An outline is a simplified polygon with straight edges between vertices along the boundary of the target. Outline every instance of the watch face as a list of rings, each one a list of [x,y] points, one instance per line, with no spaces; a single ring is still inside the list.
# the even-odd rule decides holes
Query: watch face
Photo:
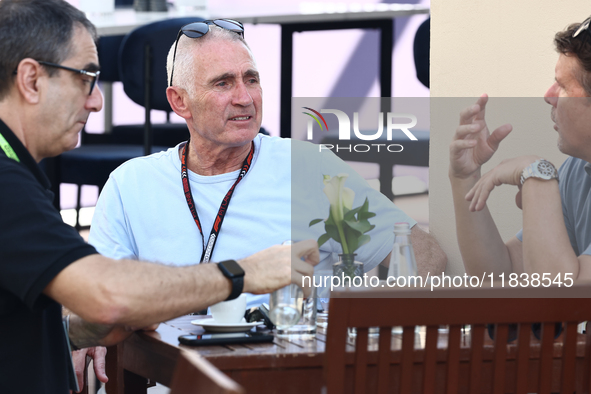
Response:
[[[223,267],[233,276],[237,276],[244,275],[244,270],[240,267],[236,261],[232,260],[228,260],[220,263],[218,264],[223,265]]]
[[[555,176],[556,171],[554,166],[550,163],[547,161],[540,161],[537,168],[540,174],[545,178],[549,179]]]

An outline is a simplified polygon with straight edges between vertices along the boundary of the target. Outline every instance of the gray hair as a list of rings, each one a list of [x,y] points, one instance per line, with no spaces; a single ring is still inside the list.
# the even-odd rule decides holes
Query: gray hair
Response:
[[[183,88],[192,97],[194,94],[196,80],[195,61],[193,53],[193,49],[202,45],[207,42],[215,40],[223,40],[233,42],[241,42],[252,55],[250,48],[244,39],[239,35],[234,32],[219,27],[215,25],[209,25],[209,32],[203,36],[195,39],[187,37],[182,34],[178,41],[174,63],[174,79],[171,86],[177,86]],[[173,43],[169,51],[167,58],[167,79],[170,85],[170,77],[173,66],[173,59],[175,47],[175,43]]]
[[[14,82],[14,73],[21,61],[27,58],[59,64],[71,56],[73,31],[76,25],[86,28],[96,43],[97,35],[95,27],[86,17],[84,13],[63,0],[0,0],[0,69],[0,101],[6,97]],[[52,68],[47,68],[48,75],[53,76],[59,71]]]

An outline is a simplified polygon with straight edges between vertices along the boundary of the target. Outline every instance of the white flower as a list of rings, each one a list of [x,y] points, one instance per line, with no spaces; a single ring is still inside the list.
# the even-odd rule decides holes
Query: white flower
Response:
[[[325,187],[323,191],[328,198],[330,205],[330,209],[334,219],[339,224],[344,218],[344,207],[351,211],[355,195],[354,191],[344,186],[345,182],[349,175],[345,173],[341,173],[331,178],[325,174],[324,181]]]

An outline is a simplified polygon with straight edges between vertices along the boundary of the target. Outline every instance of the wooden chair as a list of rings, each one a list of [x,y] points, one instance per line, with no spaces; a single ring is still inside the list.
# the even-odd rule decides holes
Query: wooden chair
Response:
[[[244,394],[245,390],[239,385],[196,353],[182,349],[175,369],[172,381],[170,394]]]
[[[591,347],[591,330],[587,330],[587,336],[577,333],[577,324],[591,319],[591,298],[591,285],[576,285],[570,288],[508,288],[505,281],[505,288],[449,288],[432,291],[426,290],[377,288],[373,289],[338,289],[332,292],[327,333],[325,376],[328,394],[345,393],[510,393],[591,392],[589,380]],[[542,328],[539,341],[531,332],[532,323],[541,323]],[[369,327],[379,327],[379,339],[368,337]],[[426,335],[415,338],[415,326],[426,326]],[[393,326],[403,326],[402,339],[391,334]],[[561,336],[555,340],[555,322],[563,322]],[[509,342],[511,323],[518,323],[514,341]],[[347,327],[357,327],[356,339],[348,339]],[[491,339],[487,331],[487,324],[495,324],[495,338]],[[471,324],[470,335],[462,335],[462,325]],[[449,334],[438,333],[440,325],[449,325]]]

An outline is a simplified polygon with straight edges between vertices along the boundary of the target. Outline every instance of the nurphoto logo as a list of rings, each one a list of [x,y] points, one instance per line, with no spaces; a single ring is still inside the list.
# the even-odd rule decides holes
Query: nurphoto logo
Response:
[[[381,141],[388,142],[392,141],[394,132],[399,130],[403,132],[409,140],[416,141],[417,139],[410,130],[417,125],[417,118],[414,114],[388,112],[386,115],[386,122],[384,122],[383,112],[379,112],[377,116],[377,131],[372,134],[361,133],[359,126],[359,112],[353,112],[353,132],[356,139],[364,141]],[[345,112],[334,109],[323,109],[317,111],[309,107],[301,107],[310,112],[302,112],[309,117],[307,125],[307,140],[313,140],[314,126],[317,125],[323,133],[329,131],[328,125],[325,118],[322,114],[332,114],[337,117],[338,125],[338,141],[351,141],[351,122],[349,117]],[[345,150],[363,153],[368,152],[375,149],[378,153],[383,148],[390,152],[401,152],[403,148],[402,144],[373,143],[369,144],[338,144],[334,145],[330,144],[320,144],[319,150],[325,149],[339,151]],[[386,139],[381,138],[384,132],[384,124],[386,124]],[[395,122],[395,120],[406,119],[406,123]]]

